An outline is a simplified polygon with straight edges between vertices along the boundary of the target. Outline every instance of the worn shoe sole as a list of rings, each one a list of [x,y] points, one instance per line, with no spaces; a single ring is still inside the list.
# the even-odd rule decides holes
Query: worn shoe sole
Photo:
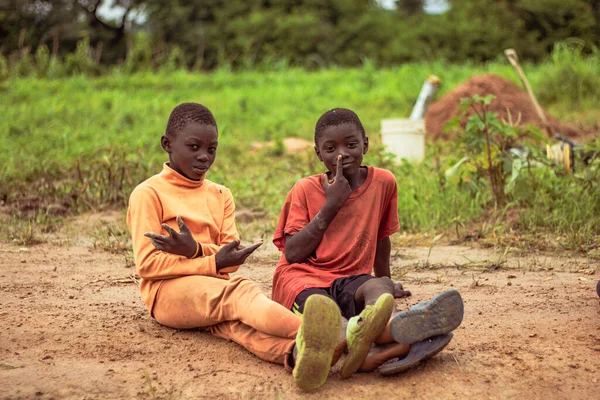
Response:
[[[293,373],[294,381],[299,388],[305,391],[314,391],[324,384],[328,376],[335,348],[338,342],[341,325],[341,315],[337,304],[331,299],[325,296],[313,295],[307,299],[302,317],[302,324],[296,338],[296,345],[298,352]]]
[[[434,336],[441,335],[451,332],[461,324],[464,313],[464,307],[462,299],[458,291],[454,290],[450,290],[435,296],[432,300],[415,305],[408,310],[401,312],[394,317],[391,323],[391,331],[395,341],[399,343],[410,344],[415,343]]]
[[[413,367],[420,363],[420,362],[433,357],[445,348],[449,343],[453,336],[452,332],[447,334],[436,336],[413,344],[409,353],[405,358],[392,363],[385,364],[378,368],[379,374],[387,376],[397,374]]]
[[[368,354],[373,342],[382,334],[393,310],[394,304],[394,300],[392,294],[385,294],[380,296],[375,304],[367,307],[362,311],[360,315],[350,319],[347,330],[348,354],[341,368],[340,375],[345,378],[349,377],[359,369]]]

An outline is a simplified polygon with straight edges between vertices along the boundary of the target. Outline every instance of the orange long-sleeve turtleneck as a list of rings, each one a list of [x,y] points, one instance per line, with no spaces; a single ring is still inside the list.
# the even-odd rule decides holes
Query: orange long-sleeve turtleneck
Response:
[[[171,168],[165,163],[161,172],[138,185],[130,196],[127,218],[127,223],[132,234],[134,256],[138,274],[141,278],[140,295],[151,314],[155,298],[163,280],[192,275],[205,275],[229,280],[229,274],[216,271],[215,255],[222,246],[238,238],[234,215],[235,207],[232,195],[229,189],[208,180],[194,181],[183,176]],[[195,239],[201,244],[202,256],[194,259],[168,253],[156,249],[144,233],[151,232],[169,235],[160,225],[165,223],[179,231],[176,220],[177,215],[181,216]],[[227,268],[227,272],[232,272],[237,268]]]

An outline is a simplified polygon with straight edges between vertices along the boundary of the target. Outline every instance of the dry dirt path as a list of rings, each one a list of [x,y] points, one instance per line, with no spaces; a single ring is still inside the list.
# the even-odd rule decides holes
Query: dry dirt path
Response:
[[[126,265],[124,257],[92,249],[88,246],[44,244],[21,251],[14,244],[0,243],[0,399],[230,398],[295,398],[306,397],[294,385],[291,377],[281,366],[263,362],[237,345],[211,336],[201,331],[177,331],[162,327],[149,318],[138,295],[136,285],[130,277],[134,270]],[[459,289],[465,301],[465,319],[448,348],[435,358],[401,375],[384,378],[375,373],[355,375],[352,379],[342,380],[334,367],[327,384],[310,398],[443,399],[511,399],[515,398],[538,399],[598,399],[600,395],[600,301],[594,290],[600,264],[585,259],[538,256],[520,257],[508,255],[508,261],[496,270],[491,265],[502,256],[492,251],[462,247],[433,248],[430,260],[434,267],[423,268],[428,250],[420,248],[400,249],[393,263],[395,273],[413,293],[412,298],[397,300],[400,307],[405,308],[450,287]],[[275,260],[269,251],[263,251],[242,269],[242,274],[257,281],[269,293]]]

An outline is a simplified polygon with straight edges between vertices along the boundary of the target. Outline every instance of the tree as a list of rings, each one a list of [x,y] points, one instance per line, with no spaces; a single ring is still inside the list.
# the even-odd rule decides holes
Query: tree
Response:
[[[421,14],[424,12],[425,0],[399,0],[395,2],[398,10],[400,10],[408,16],[412,16],[417,14]]]
[[[515,16],[524,22],[524,31],[535,34],[536,48],[530,49],[522,54],[531,58],[539,59],[551,52],[556,42],[570,38],[579,38],[589,44],[598,43],[597,28],[598,21],[594,16],[593,10],[590,4],[584,0],[538,0],[533,2],[526,0],[517,0],[514,6]]]
[[[76,50],[78,41],[86,39],[96,59],[105,64],[119,63],[134,52],[136,56],[127,60],[132,70],[161,65],[167,60],[177,58],[177,66],[183,58],[186,65],[212,69],[220,66],[249,67],[271,63],[278,60],[304,67],[319,65],[359,65],[366,56],[382,66],[417,60],[442,58],[456,63],[466,60],[483,61],[497,58],[505,47],[515,47],[524,59],[539,61],[550,52],[555,42],[576,36],[597,47],[600,43],[600,1],[591,0],[397,0],[397,10],[382,9],[378,1],[331,0],[0,0],[0,51],[11,59],[22,57],[44,44],[55,54],[65,55]],[[434,4],[450,4],[450,9],[441,15],[431,15],[424,12],[424,7]],[[100,12],[102,6],[123,11],[115,20],[109,20]],[[136,27],[131,17],[142,11],[145,17],[142,27]],[[87,53],[80,45],[78,54]],[[136,34],[136,28],[144,34]]]
[[[96,57],[101,61],[105,63],[114,63],[125,59],[127,50],[126,39],[126,23],[131,13],[143,5],[143,0],[116,0],[111,2],[111,7],[121,7],[125,10],[122,16],[118,21],[106,21],[99,15],[98,11],[104,0],[74,0],[74,4],[80,11],[83,15],[87,23],[85,27],[85,34],[90,40],[91,45],[97,49]]]
[[[40,45],[45,44],[51,49],[54,54],[66,54],[74,51],[78,42],[84,38],[88,38],[91,45],[99,50],[103,48],[101,61],[105,63],[113,63],[125,58],[126,50],[126,21],[132,11],[140,9],[143,5],[143,0],[114,0],[110,3],[110,7],[124,7],[125,13],[119,21],[106,21],[98,14],[98,10],[103,0],[2,0],[0,4],[0,34],[3,38],[0,47],[0,51],[7,54],[27,48],[33,51]]]

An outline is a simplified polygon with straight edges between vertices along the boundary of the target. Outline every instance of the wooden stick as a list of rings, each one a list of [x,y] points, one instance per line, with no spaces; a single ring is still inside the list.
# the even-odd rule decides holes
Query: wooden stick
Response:
[[[538,116],[541,120],[545,130],[548,137],[552,137],[553,133],[551,128],[541,107],[538,102],[524,73],[519,63],[518,56],[514,49],[506,49],[504,52],[510,63],[514,67],[518,74],[522,83],[526,90],[528,94]]]

